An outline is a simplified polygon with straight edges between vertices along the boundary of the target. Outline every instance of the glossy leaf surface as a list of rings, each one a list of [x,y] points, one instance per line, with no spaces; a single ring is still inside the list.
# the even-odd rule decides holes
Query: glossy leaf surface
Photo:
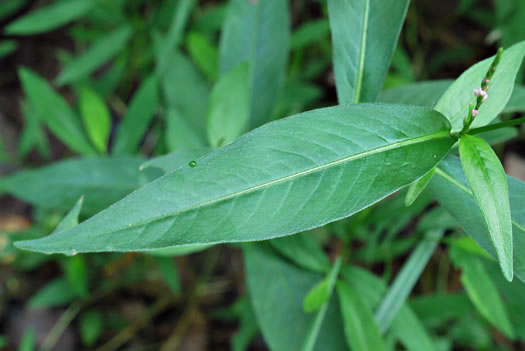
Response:
[[[419,107],[362,104],[353,106],[341,106],[311,111],[268,124],[245,135],[233,143],[199,159],[192,167],[188,165],[149,184],[117,204],[70,230],[41,240],[19,244],[28,249],[48,252],[127,251],[147,250],[171,246],[261,240],[298,233],[353,214],[407,185],[430,170],[447,154],[454,141],[450,136],[446,119],[436,112]]]

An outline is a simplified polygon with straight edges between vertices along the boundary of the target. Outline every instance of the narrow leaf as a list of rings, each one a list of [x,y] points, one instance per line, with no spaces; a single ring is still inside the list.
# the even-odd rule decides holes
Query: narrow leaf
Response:
[[[434,350],[432,339],[408,304],[405,301],[396,316],[392,322],[391,331],[409,351]],[[344,278],[355,290],[370,309],[375,309],[381,301],[382,296],[387,292],[387,286],[383,281],[369,272],[360,268],[347,266],[342,269],[341,273]]]
[[[411,206],[427,186],[435,172],[435,168],[429,171],[429,172],[419,179],[410,185],[406,194],[405,200],[405,204],[407,207]]]
[[[513,277],[513,253],[512,224],[506,174],[497,156],[489,145],[482,139],[475,136],[465,135],[461,137],[459,149],[463,168],[474,197],[486,224],[500,263],[501,268],[506,278],[511,281]]]
[[[457,248],[451,252],[451,256],[455,264],[459,266],[462,270],[461,281],[470,299],[478,311],[495,327],[503,332],[509,338],[514,339],[514,332],[509,318],[505,309],[505,305],[499,293],[495,284],[486,271],[480,258],[474,256]]]
[[[156,47],[157,53],[157,75],[162,76],[166,71],[170,63],[170,54],[178,45],[183,37],[183,33],[189,18],[191,11],[195,4],[195,0],[180,0],[177,4],[167,33],[161,44]]]
[[[442,206],[452,215],[463,229],[485,250],[494,258],[498,258],[484,219],[470,190],[462,169],[459,158],[450,156],[442,161],[429,185],[429,189]],[[514,251],[513,260],[514,273],[520,280],[525,281],[525,257],[521,254],[525,249],[525,208],[522,203],[525,195],[525,182],[507,176],[508,181],[512,223],[513,227],[513,247]]]
[[[311,291],[317,290],[316,287],[322,285],[324,291],[314,297],[313,306],[308,306],[307,301],[311,295],[309,294],[306,296],[304,306],[306,310],[320,303],[319,309],[311,325],[308,333],[301,347],[301,351],[313,351],[317,345],[319,336],[324,322],[335,285],[342,263],[342,258],[338,257],[334,263],[328,275],[321,284],[316,285]]]
[[[30,35],[42,33],[50,31],[60,27],[81,17],[88,13],[95,4],[95,1],[82,0],[78,1],[63,1],[35,11],[23,17],[8,25],[5,30],[5,33],[11,35]]]
[[[329,35],[330,31],[330,27],[328,19],[321,19],[319,20],[311,21],[306,23],[302,25],[294,31],[291,37],[290,45],[290,49],[295,50],[302,49],[312,44],[317,43]]]
[[[208,107],[207,124],[208,139],[211,146],[218,147],[229,144],[243,133],[247,128],[249,122],[250,106],[249,82],[250,78],[250,66],[245,63],[241,64],[222,76],[215,86],[211,93]]]
[[[250,97],[251,103],[250,123],[251,127],[257,127],[271,119],[273,108],[279,96],[283,85],[288,53],[288,47],[290,32],[288,5],[286,1],[278,0],[252,1],[242,0],[230,0],[227,16],[223,27],[220,48],[220,72],[222,76],[242,62],[249,62],[252,70],[250,86]]]
[[[95,251],[138,251],[180,245],[263,240],[304,231],[353,214],[376,202],[425,174],[447,154],[454,141],[449,134],[447,121],[439,113],[420,107],[363,104],[352,106],[340,106],[312,111],[271,123],[243,136],[233,143],[149,184],[112,207],[70,230],[38,241],[19,243],[20,247],[46,252]]]
[[[504,51],[502,57],[495,74],[490,81],[490,87],[487,101],[480,106],[479,113],[472,125],[473,128],[483,126],[491,122],[505,107],[512,93],[514,87],[516,76],[525,54],[525,42],[521,42]],[[494,58],[492,57],[477,63],[462,74],[443,95],[435,106],[436,110],[444,114],[451,122],[453,131],[461,130],[463,124],[463,119],[468,115],[469,104],[473,103],[476,98],[473,93],[474,89],[479,87],[484,77]]]
[[[376,311],[376,317],[380,329],[382,333],[386,332],[402,306],[408,297],[432,255],[439,241],[443,234],[443,230],[429,232],[423,240],[412,253],[397,276],[385,295]]]
[[[305,298],[303,305],[305,312],[312,312],[317,310],[323,306],[330,299],[341,264],[340,258],[332,267],[327,277],[320,282],[316,285],[310,290]]]
[[[353,289],[349,284],[340,280],[337,284],[337,291],[341,308],[342,315],[344,320],[345,334],[347,342],[350,347],[353,351],[357,351],[378,350],[376,351],[386,350],[378,327],[372,312],[367,304],[363,302],[359,295]]]
[[[86,312],[82,313],[79,319],[79,331],[82,341],[86,346],[90,346],[94,344],[103,331],[103,318],[101,313],[95,310],[89,310]]]
[[[113,153],[119,155],[128,153],[131,154],[136,152],[143,137],[150,123],[154,116],[159,104],[157,76],[151,74],[142,84],[131,100],[129,108],[124,117],[119,127],[113,148]]]
[[[193,60],[201,70],[211,81],[215,81],[217,77],[218,63],[218,52],[215,46],[202,34],[198,32],[190,32],[187,37],[187,48]]]
[[[67,279],[63,278],[59,278],[49,282],[45,285],[33,296],[27,302],[29,307],[34,309],[39,308],[51,308],[65,305],[71,302],[76,296]]]
[[[63,98],[53,90],[43,78],[25,68],[20,68],[19,74],[24,90],[30,102],[38,112],[42,120],[57,137],[72,149],[80,153],[88,155],[96,153],[84,134],[80,125],[79,118]]]
[[[99,152],[103,153],[107,153],[107,148],[111,126],[111,117],[110,112],[103,100],[96,92],[88,88],[82,88],[80,95],[80,109],[83,122],[88,135],[92,142]]]
[[[386,1],[378,0],[329,0],[328,4],[330,25],[334,50],[334,66],[338,98],[340,104],[367,102],[375,101],[382,87],[407,11],[409,0]]]
[[[129,26],[124,26],[115,30],[96,42],[84,53],[74,59],[66,65],[65,69],[61,72],[56,81],[60,85],[68,84],[89,75],[107,61],[119,53],[125,46],[130,39],[133,33],[133,29]]]

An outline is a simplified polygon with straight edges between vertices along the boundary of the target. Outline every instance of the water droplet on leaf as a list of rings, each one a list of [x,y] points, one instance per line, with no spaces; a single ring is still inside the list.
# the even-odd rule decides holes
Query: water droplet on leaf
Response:
[[[194,161],[189,162],[189,166],[192,167],[196,167],[197,165],[196,161],[192,160]]]

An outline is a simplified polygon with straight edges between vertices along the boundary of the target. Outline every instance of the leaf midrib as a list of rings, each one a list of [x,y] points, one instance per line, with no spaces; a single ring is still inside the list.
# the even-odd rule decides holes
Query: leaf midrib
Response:
[[[365,8],[361,36],[361,40],[359,56],[359,62],[357,74],[356,79],[354,101],[355,105],[360,102],[362,85],[364,70],[364,65],[366,50],[366,44],[368,27],[369,11],[369,4],[370,0],[365,0]]]
[[[397,149],[402,147],[420,143],[431,140],[445,138],[450,138],[450,132],[447,130],[438,132],[414,138],[396,142],[369,150],[361,152],[333,161],[302,171],[247,188],[236,192],[213,199],[169,213],[143,221],[139,221],[132,225],[123,226],[97,235],[104,235],[119,231],[138,227],[166,218],[175,216],[179,214],[200,208],[229,199],[239,197],[266,187],[285,182],[289,180],[311,174],[321,170],[340,165],[344,163],[349,162],[383,152]]]

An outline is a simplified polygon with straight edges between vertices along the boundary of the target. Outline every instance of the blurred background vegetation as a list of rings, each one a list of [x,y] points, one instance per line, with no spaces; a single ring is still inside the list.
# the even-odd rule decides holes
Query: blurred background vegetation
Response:
[[[25,168],[33,168],[76,155],[105,154],[109,149],[122,154],[134,153],[148,158],[191,147],[202,146],[201,135],[192,135],[172,108],[192,116],[205,115],[208,97],[218,74],[220,32],[227,10],[227,1],[142,0],[82,1],[56,0],[2,0],[0,7],[0,176]],[[11,350],[48,350],[267,350],[247,298],[241,251],[234,247],[219,246],[206,251],[175,257],[159,257],[136,254],[94,254],[71,256],[48,256],[18,251],[12,247],[12,240],[45,235],[52,231],[71,207],[71,203],[51,207],[38,201],[24,201],[0,194],[0,349]],[[525,2],[518,0],[412,0],[384,89],[394,88],[418,81],[455,78],[474,63],[494,54],[499,46],[507,47],[525,38]],[[275,119],[317,107],[336,105],[337,101],[331,60],[332,51],[326,5],[323,0],[289,0],[292,34],[284,88],[272,113]],[[525,350],[525,343],[508,339],[475,316],[469,314],[464,318],[445,319],[436,327],[436,334],[449,341],[450,349]],[[459,276],[439,248],[414,291],[414,295],[422,295],[437,283],[445,291],[454,292],[461,288]],[[39,107],[60,109],[65,100],[61,113],[77,113],[93,147],[86,147],[77,139],[61,135],[61,122],[45,122]],[[508,174],[525,180],[525,150],[521,133],[496,148],[504,160]],[[395,274],[406,258],[406,248],[392,259],[357,257],[358,263],[388,279]],[[397,232],[409,231],[420,208],[408,212],[409,218],[396,228]],[[52,94],[34,97],[31,87],[44,85],[59,93],[60,99]],[[399,201],[387,203],[375,211],[394,214],[405,205]],[[136,182],[122,192],[121,196],[151,178],[129,180],[124,173],[121,179]],[[118,133],[129,133],[128,143],[113,143]],[[122,121],[143,115],[142,124],[125,125]],[[337,240],[324,246],[328,253],[337,250]],[[138,157],[133,165],[138,169],[144,159]],[[92,213],[102,209],[96,206],[86,210]],[[447,270],[446,278],[439,279],[443,269]],[[460,312],[464,294],[457,301]],[[338,231],[336,225],[324,230]],[[44,13],[54,6],[56,12]]]

